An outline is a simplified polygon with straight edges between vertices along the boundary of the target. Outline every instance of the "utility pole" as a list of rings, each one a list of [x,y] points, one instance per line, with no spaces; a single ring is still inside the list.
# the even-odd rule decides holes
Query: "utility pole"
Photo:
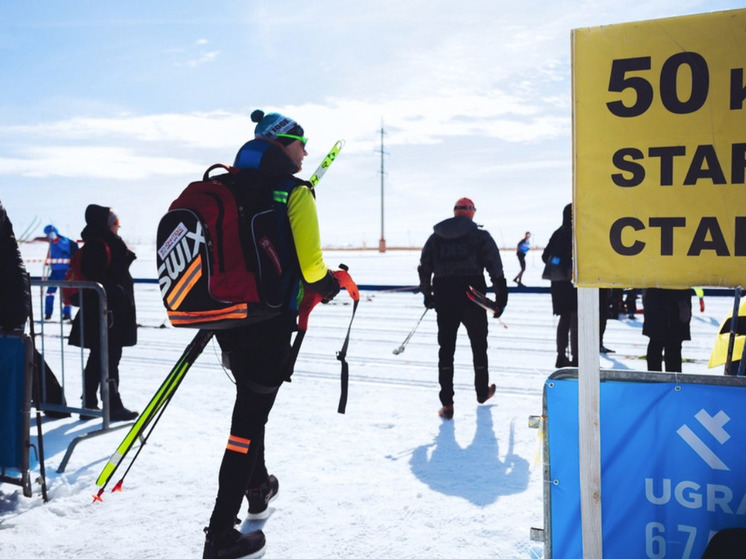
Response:
[[[381,167],[380,171],[381,177],[381,185],[380,189],[381,193],[381,234],[379,242],[379,252],[383,253],[386,252],[386,243],[384,233],[384,134],[383,119],[382,122],[380,132],[381,143],[380,147],[381,163],[380,162]]]

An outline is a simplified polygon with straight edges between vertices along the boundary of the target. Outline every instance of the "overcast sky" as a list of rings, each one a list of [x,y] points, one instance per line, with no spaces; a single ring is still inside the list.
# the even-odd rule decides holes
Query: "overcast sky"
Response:
[[[89,202],[113,206],[121,218],[123,236],[135,242],[154,240],[158,219],[181,190],[214,162],[232,163],[237,149],[254,134],[249,115],[256,108],[284,113],[305,127],[309,154],[301,176],[308,177],[337,138],[347,140],[342,153],[317,190],[323,242],[328,245],[377,246],[381,233],[381,126],[384,130],[384,235],[389,246],[421,246],[436,222],[450,216],[455,199],[469,195],[477,205],[476,220],[487,228],[501,245],[515,245],[528,229],[540,246],[560,223],[562,207],[571,200],[572,171],[570,34],[572,29],[744,7],[735,0],[648,0],[644,2],[535,0],[390,1],[179,0],[111,2],[36,0],[28,2],[4,2],[0,8],[0,55],[3,101],[0,105],[0,196],[18,233],[38,219],[37,233],[51,221],[65,234],[76,238],[84,224],[83,211]]]

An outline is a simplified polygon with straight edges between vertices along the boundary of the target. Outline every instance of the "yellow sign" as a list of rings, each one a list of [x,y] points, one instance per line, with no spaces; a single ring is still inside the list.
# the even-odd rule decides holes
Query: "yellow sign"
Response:
[[[578,286],[671,287],[683,288],[698,285],[733,287],[746,284],[746,9],[574,30],[572,34],[573,67],[575,280]]]

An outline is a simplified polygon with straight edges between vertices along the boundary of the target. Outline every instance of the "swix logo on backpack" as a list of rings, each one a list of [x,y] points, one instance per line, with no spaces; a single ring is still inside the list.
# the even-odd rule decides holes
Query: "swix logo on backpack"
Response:
[[[218,164],[209,168],[201,181],[191,183],[172,204],[159,223],[157,238],[157,262],[160,291],[169,318],[173,326],[218,329],[231,328],[242,324],[258,322],[277,315],[283,304],[282,281],[283,267],[279,245],[280,231],[277,214],[274,209],[272,191],[266,179],[256,171],[240,170]],[[208,175],[216,168],[223,168],[229,172],[212,178]]]
[[[176,280],[183,274],[186,267],[195,260],[199,253],[200,245],[205,243],[201,222],[196,221],[196,231],[190,232],[184,223],[180,222],[158,250],[159,264],[159,282],[162,296],[165,297],[167,293],[171,293],[172,282]],[[173,299],[176,293],[172,293],[171,298]],[[192,270],[192,275],[198,271]]]

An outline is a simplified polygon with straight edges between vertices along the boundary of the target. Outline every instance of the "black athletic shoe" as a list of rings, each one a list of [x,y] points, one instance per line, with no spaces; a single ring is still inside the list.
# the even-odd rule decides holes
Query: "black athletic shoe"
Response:
[[[259,519],[268,517],[268,503],[277,496],[279,488],[279,483],[277,479],[274,475],[269,475],[267,482],[255,488],[251,488],[247,490],[246,495],[249,505],[249,519]]]
[[[261,530],[254,531],[249,533],[242,533],[232,528],[224,534],[216,534],[207,528],[205,528],[206,539],[203,554],[203,559],[256,559],[262,557],[265,552],[265,536]]]
[[[137,418],[139,414],[138,412],[129,410],[123,407],[122,408],[110,411],[110,421],[114,422],[119,421],[129,421],[133,420]]]
[[[558,369],[570,366],[570,360],[563,354],[558,354],[555,364],[555,367]]]
[[[446,405],[440,408],[438,415],[445,420],[452,420],[454,413],[454,407],[451,403],[451,405]]]
[[[605,354],[610,353],[615,353],[615,351],[611,349],[604,346],[605,345],[600,345],[600,352]]]

